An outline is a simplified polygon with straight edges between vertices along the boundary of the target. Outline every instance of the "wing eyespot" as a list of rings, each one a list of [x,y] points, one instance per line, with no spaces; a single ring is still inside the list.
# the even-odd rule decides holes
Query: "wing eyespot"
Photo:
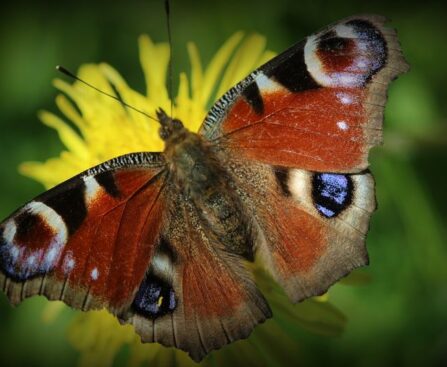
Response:
[[[68,238],[68,230],[62,217],[53,209],[42,202],[37,201],[33,201],[28,204],[15,216],[6,221],[0,234],[0,257],[1,267],[5,273],[13,279],[20,280],[26,280],[50,271],[57,265]]]
[[[337,216],[347,208],[348,208],[352,201],[353,191],[353,183],[351,178],[349,175],[326,173],[315,173],[312,178],[312,193],[313,203],[319,214],[326,218],[332,218]]]
[[[152,319],[158,318],[174,311],[177,306],[177,301],[175,292],[171,285],[160,277],[151,272],[148,274],[141,284],[137,292],[132,305],[133,310],[137,313]]]

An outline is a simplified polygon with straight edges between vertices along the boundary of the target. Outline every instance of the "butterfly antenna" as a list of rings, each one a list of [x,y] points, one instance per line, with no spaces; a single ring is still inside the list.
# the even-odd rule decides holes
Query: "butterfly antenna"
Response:
[[[130,105],[123,101],[122,99],[103,91],[91,84],[81,79],[64,67],[59,65],[55,67],[58,71],[73,79],[78,81],[102,94],[107,96],[118,101],[123,105],[147,117],[152,120],[157,121],[155,122],[160,122],[158,119],[150,115],[145,112]]]
[[[167,23],[168,40],[169,46],[169,50],[168,75],[168,93],[170,100],[171,104],[170,105],[170,115],[172,118],[173,110],[173,79],[172,60],[173,54],[171,26],[170,11],[170,2],[169,0],[165,0],[165,8]]]

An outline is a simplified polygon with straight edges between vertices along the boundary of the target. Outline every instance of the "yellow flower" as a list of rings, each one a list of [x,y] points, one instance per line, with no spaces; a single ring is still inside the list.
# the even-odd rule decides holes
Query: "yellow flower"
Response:
[[[67,119],[73,123],[77,130],[68,124],[61,118],[46,111],[40,112],[39,116],[43,123],[55,129],[66,148],[57,158],[51,158],[44,163],[36,162],[27,162],[21,165],[20,172],[37,180],[49,188],[78,173],[108,159],[125,153],[139,151],[161,151],[164,145],[158,135],[158,123],[133,110],[124,107],[116,101],[95,91],[78,82],[71,84],[57,79],[53,84],[66,95],[57,96],[56,103]],[[188,44],[188,51],[191,62],[191,74],[181,73],[174,108],[173,115],[182,120],[189,130],[197,132],[211,102],[244,77],[257,66],[271,58],[275,54],[265,50],[265,39],[258,35],[252,35],[241,44],[243,34],[239,32],[230,37],[214,56],[207,68],[203,70],[197,47],[192,43]],[[171,106],[165,82],[169,57],[169,47],[167,43],[154,44],[148,36],[141,36],[139,40],[141,62],[146,83],[146,94],[144,95],[130,88],[118,72],[111,66],[104,63],[83,65],[77,74],[80,78],[108,93],[115,94],[115,89],[124,101],[136,108],[155,116],[155,111],[159,106],[169,112]],[[239,44],[238,52],[234,51]]]
[[[90,167],[115,156],[134,151],[159,151],[163,149],[163,144],[158,135],[157,123],[86,86],[78,82],[71,84],[61,80],[55,80],[54,85],[65,94],[58,95],[55,101],[66,118],[61,118],[49,112],[41,112],[40,117],[43,123],[55,129],[66,148],[58,157],[52,158],[43,163],[29,162],[22,164],[20,168],[22,173],[42,183],[48,188]],[[209,356],[201,363],[206,366],[245,365],[286,365],[299,354],[298,342],[302,328],[324,335],[338,335],[345,325],[345,317],[323,297],[311,299],[298,305],[292,305],[280,288],[258,268],[254,266],[257,283],[267,298],[274,312],[274,318],[257,327],[249,339],[236,342]],[[203,69],[197,47],[191,42],[187,47],[191,64],[191,74],[180,73],[178,92],[175,97],[173,115],[182,120],[187,128],[197,131],[208,109],[214,100],[255,68],[275,55],[265,49],[266,39],[258,34],[245,37],[239,32],[230,37],[217,52],[207,67]],[[69,341],[81,353],[80,366],[111,366],[116,356],[123,348],[127,348],[128,366],[139,366],[144,362],[159,365],[196,365],[183,352],[155,344],[142,344],[130,325],[121,326],[116,319],[105,311],[77,313],[69,329]],[[170,112],[170,101],[165,83],[170,49],[166,43],[154,44],[147,35],[139,39],[140,57],[146,83],[146,93],[142,94],[130,88],[117,71],[107,64],[89,64],[81,67],[78,76],[102,90],[112,94],[118,93],[125,102],[153,116],[159,106]],[[51,320],[61,307],[55,302],[44,313],[45,320]]]

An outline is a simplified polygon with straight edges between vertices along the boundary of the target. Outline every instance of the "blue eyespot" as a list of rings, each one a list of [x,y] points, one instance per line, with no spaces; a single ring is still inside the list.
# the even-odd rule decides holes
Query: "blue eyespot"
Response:
[[[146,279],[142,282],[133,302],[133,307],[136,312],[141,314],[150,318],[157,318],[175,310],[177,304],[174,291],[169,284],[153,274],[149,274]]]
[[[339,214],[351,204],[353,191],[353,185],[351,177],[348,175],[325,173],[317,173],[313,175],[312,184],[312,195],[316,209],[326,218],[331,218],[336,216]]]

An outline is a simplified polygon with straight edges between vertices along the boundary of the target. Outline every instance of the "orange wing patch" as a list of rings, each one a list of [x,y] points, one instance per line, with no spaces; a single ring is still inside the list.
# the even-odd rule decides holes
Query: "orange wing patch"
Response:
[[[362,161],[370,147],[380,141],[381,131],[371,133],[370,128],[365,128],[365,110],[363,105],[365,93],[362,89],[324,88],[295,94],[284,90],[263,94],[264,112],[262,116],[256,114],[249,103],[242,98],[232,107],[225,125],[225,136],[221,144],[228,150],[239,151],[250,160],[265,162],[271,164],[321,171],[346,171],[363,165]]]

